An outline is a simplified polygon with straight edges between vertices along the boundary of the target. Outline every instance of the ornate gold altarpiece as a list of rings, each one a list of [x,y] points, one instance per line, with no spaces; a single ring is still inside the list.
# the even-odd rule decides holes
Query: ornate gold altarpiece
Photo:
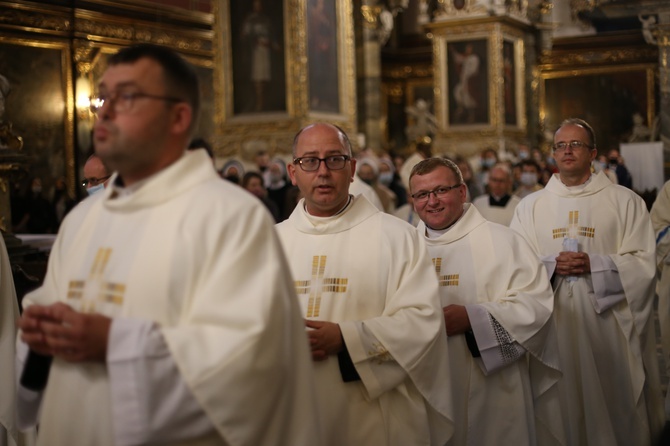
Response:
[[[527,41],[532,29],[527,21],[513,16],[471,16],[455,14],[448,19],[433,22],[425,26],[433,42],[435,108],[438,125],[434,143],[434,151],[469,156],[489,147],[499,150],[514,148],[527,136],[527,98],[528,92],[526,51]]]
[[[325,121],[341,126],[356,145],[356,90],[354,40],[352,2],[336,0],[265,0],[262,7],[271,11],[277,9],[278,14],[271,16],[269,21],[275,30],[270,46],[272,55],[272,70],[282,69],[273,73],[273,79],[286,79],[283,83],[270,82],[271,88],[264,88],[269,101],[253,104],[254,87],[249,85],[252,75],[239,64],[249,63],[250,47],[241,36],[248,33],[245,24],[254,2],[235,2],[231,0],[214,1],[215,26],[216,30],[214,88],[216,99],[216,134],[215,143],[217,154],[227,157],[240,157],[249,162],[256,148],[266,149],[270,154],[290,154],[293,136],[303,126],[316,121]],[[317,36],[316,31],[330,29],[331,35]],[[320,45],[314,43],[320,38],[331,43]],[[253,103],[246,105],[239,98],[245,98]],[[323,21],[311,28],[310,21]],[[280,36],[275,29],[284,29]]]

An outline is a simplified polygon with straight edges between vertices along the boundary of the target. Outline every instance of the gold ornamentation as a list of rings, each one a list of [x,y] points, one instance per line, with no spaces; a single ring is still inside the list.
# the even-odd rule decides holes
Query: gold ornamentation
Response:
[[[372,344],[372,349],[368,351],[368,357],[374,358],[375,363],[380,364],[384,362],[392,361],[394,359],[390,353],[381,343],[376,342]]]
[[[318,317],[320,312],[321,301],[323,293],[346,293],[348,284],[348,278],[323,278],[328,256],[314,256],[312,264],[312,273],[311,280],[295,281],[296,292],[298,295],[305,294],[309,294],[306,317]]]
[[[459,274],[447,274],[443,275],[441,274],[442,264],[442,257],[438,257],[432,259],[438,278],[439,286],[445,287],[446,286],[459,286]]]
[[[569,237],[570,238],[575,238],[579,236],[590,238],[594,238],[595,230],[593,227],[579,226],[579,211],[575,210],[573,211],[569,211],[569,221],[568,226],[561,228],[557,228],[552,230],[553,239]]]
[[[108,282],[103,281],[103,276],[110,259],[112,252],[112,248],[99,248],[96,254],[88,276],[87,280],[71,280],[68,285],[67,299],[75,301],[70,303],[79,307],[81,312],[91,312],[96,311],[97,304],[112,304],[118,306],[123,304],[126,287],[124,284]],[[93,298],[87,298],[86,295],[91,295],[96,296]]]

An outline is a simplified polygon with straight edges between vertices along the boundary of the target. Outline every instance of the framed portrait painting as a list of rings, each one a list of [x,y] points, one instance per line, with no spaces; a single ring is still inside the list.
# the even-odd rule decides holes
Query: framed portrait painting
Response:
[[[504,124],[514,126],[518,125],[517,96],[516,72],[517,68],[516,65],[514,43],[505,39],[503,42],[502,66],[503,94],[502,95]]]
[[[11,133],[23,139],[23,153],[29,157],[28,176],[42,179],[43,190],[48,190],[59,178],[65,178],[69,189],[73,192],[75,187],[74,160],[74,112],[71,57],[67,43],[41,41],[4,37],[0,37],[0,74],[5,78],[8,85],[8,94],[3,94],[5,101],[4,116],[0,116],[0,122],[11,125]]]
[[[338,22],[337,0],[307,0],[307,52],[309,87],[309,107],[311,111],[337,114],[341,113],[340,106],[339,67]]]
[[[448,121],[449,126],[470,125],[486,125],[490,123],[490,105],[488,62],[488,39],[447,42],[447,85],[444,93],[447,105]]]
[[[232,57],[233,115],[274,112],[285,112],[287,108],[284,32],[284,2],[276,0],[253,0],[249,1],[229,1],[231,55]]]
[[[598,150],[607,151],[610,147],[618,148],[620,142],[628,140],[633,128],[633,115],[638,114],[644,117],[648,127],[654,121],[655,107],[655,66],[642,64],[627,66],[587,68],[543,73],[540,86],[540,114],[544,130],[553,133],[563,120],[572,117],[585,119],[596,131]]]

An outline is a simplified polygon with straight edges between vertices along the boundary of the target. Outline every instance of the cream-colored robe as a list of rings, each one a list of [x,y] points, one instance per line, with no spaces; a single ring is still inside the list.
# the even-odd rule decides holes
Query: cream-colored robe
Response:
[[[449,387],[454,400],[455,432],[449,445],[547,445],[563,443],[563,428],[559,414],[550,411],[558,407],[556,384],[560,377],[555,331],[551,317],[553,306],[553,295],[544,267],[524,240],[515,232],[501,225],[488,222],[472,204],[464,204],[465,214],[446,232],[437,238],[428,238],[424,222],[420,223],[417,230],[425,239],[438,275],[442,307],[453,304],[481,307],[498,322],[512,339],[496,328],[494,322],[486,320],[486,325],[495,332],[497,338],[490,344],[475,336],[480,351],[495,349],[505,365],[500,369],[485,373],[480,360],[473,358],[463,335],[448,336],[450,377]],[[510,340],[521,345],[529,354],[518,357]]]
[[[602,172],[593,176],[584,187],[567,188],[555,174],[544,190],[531,194],[518,205],[511,227],[523,235],[553,276],[556,255],[562,251],[563,238],[567,235],[577,236],[580,251],[590,253],[592,274],[581,275],[572,283],[564,276],[554,276],[554,317],[558,331],[559,349],[563,378],[559,383],[563,416],[568,428],[568,445],[649,445],[662,426],[662,411],[652,314],[655,280],[655,251],[653,230],[644,201],[631,190],[612,184]],[[622,293],[613,290],[620,281]]]
[[[0,377],[0,435],[0,446],[12,446],[33,444],[34,438],[34,430],[24,433],[18,431],[15,418],[15,404],[16,384],[14,359],[15,351],[16,327],[15,321],[19,318],[19,308],[13,281],[12,271],[4,240],[0,233]]]
[[[163,336],[185,382],[217,432],[198,441],[185,441],[189,445],[321,445],[314,403],[311,363],[290,272],[269,216],[260,203],[238,187],[220,180],[204,151],[192,151],[148,180],[132,195],[114,197],[115,188],[108,188],[102,197],[87,198],[66,217],[52,251],[43,287],[24,298],[26,303],[47,305],[61,300],[77,310],[155,321],[160,325]],[[76,364],[54,359],[42,405],[38,444],[52,446],[92,445],[101,446],[114,444],[110,381],[105,363]]]
[[[658,194],[650,212],[651,221],[656,235],[656,242],[657,266],[659,277],[656,289],[658,300],[658,314],[661,333],[661,338],[665,361],[665,372],[667,375],[670,370],[670,181],[668,181]],[[665,405],[666,419],[670,419],[670,392],[667,392]]]
[[[505,207],[491,206],[489,202],[489,195],[483,195],[474,199],[472,203],[486,220],[509,227],[511,221],[516,207],[520,201],[519,197],[515,195],[511,196]]]
[[[449,379],[446,358],[447,342],[434,274],[425,245],[412,226],[378,210],[364,197],[359,196],[341,213],[333,217],[321,218],[309,216],[301,200],[289,219],[276,226],[291,267],[303,313],[306,319],[330,321],[340,325],[345,344],[361,380],[346,383],[342,380],[336,355],[315,364],[318,403],[322,412],[324,435],[338,445],[412,446],[445,444],[451,433],[450,395],[444,389],[444,382]]]

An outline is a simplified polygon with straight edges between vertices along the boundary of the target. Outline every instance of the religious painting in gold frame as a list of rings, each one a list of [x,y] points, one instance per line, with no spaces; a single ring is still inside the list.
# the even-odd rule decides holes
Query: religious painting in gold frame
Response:
[[[455,40],[446,42],[446,57],[447,65],[444,94],[446,102],[445,110],[447,110],[449,126],[490,125],[491,119],[490,105],[489,70],[488,63],[491,59],[489,52],[489,42],[487,38],[479,39]]]
[[[225,157],[235,156],[250,161],[249,146],[263,145],[271,155],[275,153],[290,153],[293,136],[304,125],[321,119],[340,125],[350,135],[356,134],[356,119],[355,54],[353,30],[353,7],[351,2],[328,0],[282,0],[284,23],[283,49],[286,81],[286,109],[282,111],[235,113],[234,96],[236,92],[233,75],[235,59],[233,55],[231,28],[231,0],[223,0],[213,4],[215,23],[214,64],[214,89],[216,100],[216,133],[215,145],[218,155]],[[315,61],[310,62],[308,33],[310,13],[315,14],[321,10],[335,28],[330,36],[329,45],[320,48],[336,55],[336,64],[327,79],[320,79],[313,65]],[[334,100],[333,91],[338,92]]]
[[[215,24],[215,67],[214,79],[216,96],[219,101],[217,116],[222,123],[244,124],[288,119],[293,110],[289,82],[293,52],[289,35],[290,28],[284,18],[288,16],[287,0],[254,0],[246,2],[231,0],[223,0],[214,4]]]
[[[11,88],[6,100],[5,116],[0,119],[12,124],[12,132],[23,139],[23,153],[29,156],[28,177],[42,179],[43,191],[50,191],[56,179],[65,178],[68,189],[73,193],[75,189],[74,148],[74,110],[71,55],[68,43],[60,41],[39,40],[0,36],[0,74],[7,78]]]
[[[547,134],[553,133],[564,119],[574,117],[584,119],[592,125],[596,133],[597,145],[601,153],[613,148],[618,148],[620,142],[626,141],[633,127],[632,115],[638,113],[645,118],[645,123],[651,127],[655,117],[655,66],[651,64],[632,64],[613,67],[597,67],[555,71],[542,73],[540,80],[540,118],[543,129]]]

